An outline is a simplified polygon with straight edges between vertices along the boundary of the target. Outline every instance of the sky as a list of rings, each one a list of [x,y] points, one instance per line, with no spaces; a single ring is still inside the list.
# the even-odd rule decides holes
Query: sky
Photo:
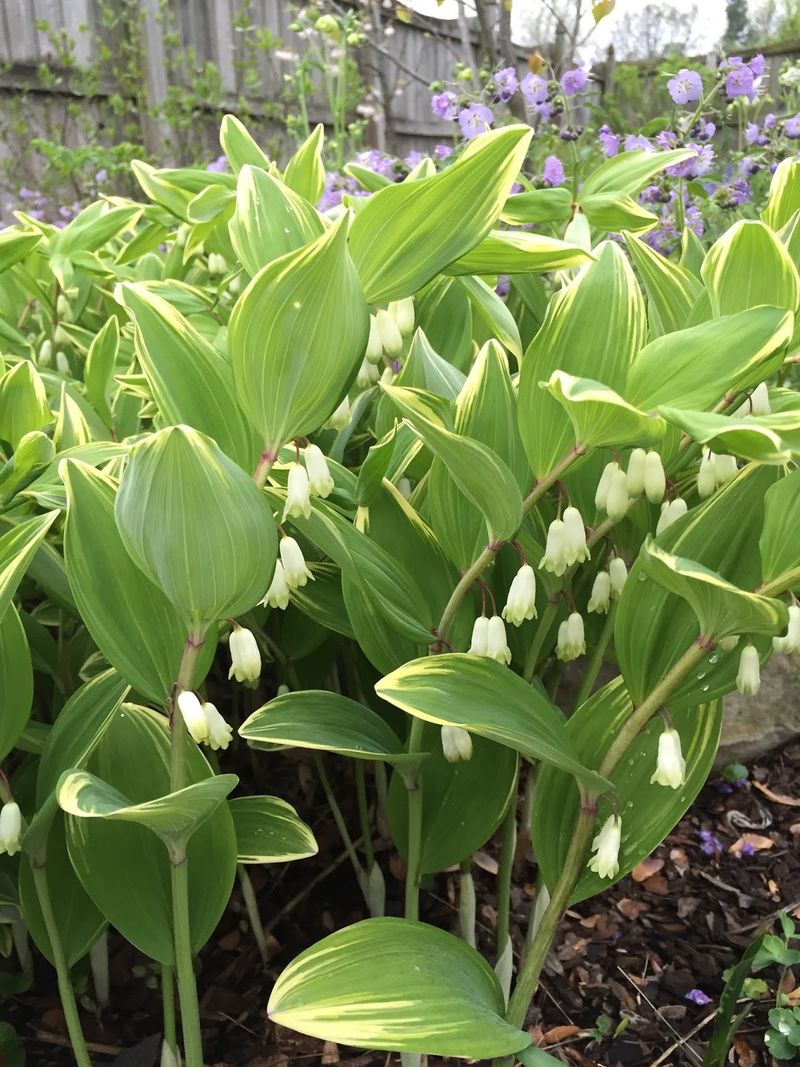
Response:
[[[697,5],[700,11],[696,24],[695,38],[692,44],[692,51],[701,54],[711,50],[718,44],[726,25],[726,0],[698,0]],[[614,12],[602,21],[592,36],[592,49],[605,48],[613,39],[615,23],[642,6],[642,0],[617,0]],[[404,5],[430,17],[448,19],[457,18],[457,0],[403,0]],[[542,0],[514,0],[512,11],[512,26],[524,24],[526,13],[535,9]],[[691,9],[694,0],[670,0],[671,5],[680,9]],[[465,0],[465,6],[469,8],[469,0]]]

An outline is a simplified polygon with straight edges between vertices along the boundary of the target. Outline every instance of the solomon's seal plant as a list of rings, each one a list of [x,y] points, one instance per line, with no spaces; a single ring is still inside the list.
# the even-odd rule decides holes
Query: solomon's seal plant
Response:
[[[213,932],[238,877],[262,956],[267,948],[246,865],[304,860],[317,850],[311,829],[281,797],[244,794],[233,771],[248,745],[267,782],[286,748],[309,752],[371,916],[310,946],[282,970],[267,1005],[274,1022],[332,1042],[402,1053],[409,1065],[425,1055],[531,1062],[525,1018],[564,910],[628,873],[671,831],[700,789],[716,756],[725,693],[754,692],[771,653],[799,648],[800,403],[795,387],[800,165],[788,158],[777,166],[763,211],[704,244],[684,227],[679,259],[664,259],[642,239],[660,220],[635,198],[663,172],[697,156],[693,147],[618,152],[569,190],[555,181],[516,189],[532,134],[523,124],[486,132],[472,107],[467,148],[441,171],[424,159],[400,182],[365,180],[364,195],[318,211],[325,180],[317,129],[282,171],[235,118],[225,118],[220,137],[231,171],[134,167],[141,198],[104,197],[60,229],[24,213],[0,237],[0,448],[0,850],[8,913],[54,965],[76,1063],[89,1064],[69,968],[99,944],[109,924],[161,968],[166,1062],[204,1063],[193,959]],[[511,872],[520,817],[531,834],[539,873],[528,950],[515,975],[509,933]],[[476,950],[471,857],[500,829],[496,939],[488,960]],[[460,937],[426,923],[425,878],[460,864]],[[407,862],[403,903],[387,902],[382,862],[372,846],[375,809]],[[341,760],[352,761],[360,825],[356,835],[339,804]],[[554,89],[528,75],[520,89],[541,107]],[[576,67],[557,90],[566,99],[583,90],[588,72]],[[698,82],[681,70],[669,91],[690,102]],[[742,67],[731,66],[729,94],[749,80]]]

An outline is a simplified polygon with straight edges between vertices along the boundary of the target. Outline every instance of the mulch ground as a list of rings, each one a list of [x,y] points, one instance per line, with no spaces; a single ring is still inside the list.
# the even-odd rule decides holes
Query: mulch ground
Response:
[[[638,870],[606,893],[571,910],[546,967],[542,986],[527,1023],[536,1041],[569,1065],[613,1067],[699,1065],[726,970],[783,908],[800,915],[800,745],[792,745],[751,767],[749,783],[729,790],[720,782],[710,782],[675,831]],[[284,784],[269,778],[271,789],[295,803],[301,814],[319,813],[312,825],[320,845],[319,855],[306,863],[249,869],[269,933],[271,960],[266,972],[252,943],[239,890],[202,956],[199,984],[207,1063],[236,1067],[286,1067],[290,1064],[341,1063],[356,1067],[385,1064],[388,1057],[321,1043],[271,1025],[264,1011],[273,979],[295,954],[334,929],[365,917],[361,899],[333,825],[316,795],[310,765],[282,756]],[[113,1004],[101,1013],[94,1010],[88,969],[75,969],[84,1009],[83,1022],[96,1064],[114,1067],[155,1067],[159,1057],[160,1003],[154,966],[112,934],[110,957]],[[3,1004],[4,1015],[24,1037],[29,1067],[62,1067],[70,1063],[52,970],[39,958],[35,988]],[[777,982],[788,995],[795,990],[795,974],[771,969],[759,975],[768,980],[772,994],[756,1006],[740,1032],[731,1063],[746,1067],[772,1062],[762,1043],[768,1009],[773,1006]],[[476,861],[479,937],[491,959],[495,910],[495,843],[490,843]],[[457,930],[457,873],[437,876],[424,898],[426,920]],[[512,906],[515,947],[522,944],[536,867],[522,842]],[[388,845],[380,854],[387,881],[387,912],[399,915],[404,864]],[[692,989],[710,998],[705,1006],[685,998]],[[264,765],[259,754],[259,774],[263,783]]]

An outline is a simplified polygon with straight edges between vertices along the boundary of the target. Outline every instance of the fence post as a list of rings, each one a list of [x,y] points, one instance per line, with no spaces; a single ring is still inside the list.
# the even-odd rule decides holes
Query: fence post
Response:
[[[143,44],[142,55],[145,106],[140,117],[144,143],[147,151],[163,165],[169,140],[168,128],[160,110],[167,98],[168,86],[166,68],[161,0],[142,0],[141,8]]]

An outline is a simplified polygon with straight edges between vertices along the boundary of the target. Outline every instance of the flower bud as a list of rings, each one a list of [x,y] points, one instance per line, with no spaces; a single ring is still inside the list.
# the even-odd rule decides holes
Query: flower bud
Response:
[[[53,340],[54,344],[59,346],[68,345],[71,343],[70,335],[62,325],[58,324],[53,333]]]
[[[586,652],[584,626],[582,616],[577,612],[572,612],[559,628],[556,650],[556,657],[563,662],[570,662]]]
[[[311,506],[309,490],[310,486],[308,473],[304,467],[297,463],[290,468],[287,486],[287,495],[282,518],[283,523],[289,517],[296,517],[303,516],[308,519],[311,514]]]
[[[415,320],[415,313],[413,297],[409,297],[389,303],[388,312],[393,318],[402,336],[407,336],[411,334],[414,328]]]
[[[364,359],[358,372],[356,379],[356,387],[360,389],[366,389],[378,382],[380,375],[377,367]]]
[[[708,452],[701,460],[697,478],[697,484],[698,494],[702,500],[713,494],[717,487],[717,472],[715,458],[713,452]]]
[[[370,315],[370,325],[369,336],[365,353],[365,360],[371,364],[376,364],[381,360],[383,353],[383,347],[380,335],[374,315]]]
[[[624,471],[618,469],[611,474],[606,498],[606,509],[609,519],[615,522],[622,520],[627,512],[629,504],[629,497],[627,477]]]
[[[682,755],[680,734],[673,728],[665,728],[659,738],[656,770],[650,780],[651,784],[657,784],[674,789],[678,789],[685,783],[685,761]]]
[[[507,645],[505,626],[500,616],[494,615],[488,620],[487,633],[487,650],[486,655],[500,663],[508,665],[511,661],[511,652]]]
[[[208,734],[207,743],[212,750],[227,749],[230,743],[232,735],[232,728],[226,721],[213,703],[207,702],[202,705],[202,710],[206,718]]]
[[[628,571],[624,560],[620,557],[613,557],[608,566],[611,586],[612,599],[617,599],[621,594],[628,577]]]
[[[611,579],[609,573],[605,571],[599,571],[595,577],[588,604],[588,612],[594,612],[604,614],[608,612],[611,601]]]
[[[196,694],[189,690],[183,690],[178,694],[177,701],[178,708],[188,731],[193,740],[198,744],[207,742],[209,735],[208,721],[202,706]]]
[[[646,453],[644,464],[644,489],[647,499],[652,503],[657,503],[663,500],[666,489],[666,478],[661,458],[658,452],[650,451]]]
[[[716,455],[714,460],[717,482],[717,486],[721,486],[734,477],[738,472],[737,458],[734,455]]]
[[[350,423],[351,414],[349,398],[346,396],[327,421],[326,426],[339,431],[343,430]]]
[[[327,498],[333,489],[335,484],[330,472],[325,456],[317,445],[309,444],[304,451],[304,459],[307,472],[310,493],[321,498]]]
[[[20,842],[22,830],[22,821],[20,809],[17,803],[13,801],[9,801],[0,808],[0,854],[7,853],[10,857],[20,851]]]
[[[687,513],[688,507],[685,500],[679,497],[671,501],[662,503],[661,512],[656,529],[656,535],[660,534],[677,520]]]
[[[162,1041],[160,1063],[160,1067],[180,1067],[180,1062],[174,1051],[166,1039]]]
[[[321,33],[336,37],[339,33],[339,24],[332,14],[323,14],[317,18],[314,24],[314,28]]]
[[[290,590],[304,587],[309,579],[314,580],[314,576],[308,568],[301,549],[297,541],[289,536],[283,536],[278,544],[286,582]]]
[[[511,583],[506,604],[501,613],[504,620],[516,626],[520,626],[524,620],[529,620],[538,617],[535,604],[536,586],[535,572],[530,565],[524,564],[520,568]]]
[[[591,858],[587,864],[588,868],[604,878],[614,878],[619,870],[619,864],[618,860],[621,841],[621,818],[615,814],[610,816],[592,842],[592,850],[595,854]]]
[[[441,741],[444,757],[450,763],[455,763],[461,761],[469,761],[473,753],[473,748],[471,736],[468,731],[458,726],[446,725],[441,728]]]
[[[384,351],[391,359],[401,356],[403,352],[403,340],[399,329],[393,317],[385,310],[379,309],[375,315],[376,328]]]
[[[227,263],[225,259],[221,254],[215,253],[210,253],[208,257],[208,272],[209,276],[223,276],[227,271]]]
[[[262,605],[285,610],[288,606],[290,598],[290,589],[285,574],[283,565],[281,561],[277,559],[271,584],[264,598],[261,602]]]
[[[597,486],[595,497],[595,505],[598,510],[606,510],[608,493],[611,482],[612,475],[620,470],[618,462],[612,461],[605,465]]]
[[[48,366],[51,364],[53,356],[53,346],[52,341],[48,338],[43,341],[39,349],[37,360],[38,365],[43,366]]]
[[[560,577],[567,569],[567,535],[564,522],[559,519],[554,519],[548,529],[545,552],[540,562],[539,567]]]
[[[761,382],[755,388],[750,397],[751,412],[755,416],[765,416],[771,414],[771,409],[768,390],[767,386],[765,382]]]
[[[68,357],[66,355],[63,351],[59,350],[56,354],[55,360],[56,364],[56,368],[58,372],[64,375],[71,375],[71,369]]]
[[[644,492],[645,484],[645,468],[646,454],[644,448],[635,448],[631,453],[629,458],[627,470],[628,492],[631,497],[636,497],[640,495]]]
[[[718,645],[719,649],[723,652],[729,652],[736,648],[739,642],[739,635],[729,635],[719,640]]]
[[[56,303],[56,313],[58,320],[70,323],[74,321],[74,317],[71,305],[63,293],[58,296]]]
[[[788,608],[789,616],[787,634],[783,636],[773,637],[773,645],[775,651],[787,654],[800,652],[800,607],[793,605]]]
[[[237,625],[230,634],[229,645],[232,662],[228,678],[235,677],[238,682],[255,681],[260,677],[261,669],[261,657],[258,645],[254,636],[250,630]]]
[[[469,652],[473,654],[484,656],[488,655],[488,619],[483,615],[475,619],[471,638],[471,642]]]
[[[590,559],[590,552],[587,546],[585,529],[582,517],[579,510],[574,507],[567,507],[564,512],[563,520],[565,531],[565,550],[566,562],[569,567],[577,562],[582,562]]]
[[[757,693],[760,687],[760,671],[759,654],[753,643],[748,643],[741,651],[739,668],[736,680],[736,685],[739,692],[748,695],[753,695]]]

